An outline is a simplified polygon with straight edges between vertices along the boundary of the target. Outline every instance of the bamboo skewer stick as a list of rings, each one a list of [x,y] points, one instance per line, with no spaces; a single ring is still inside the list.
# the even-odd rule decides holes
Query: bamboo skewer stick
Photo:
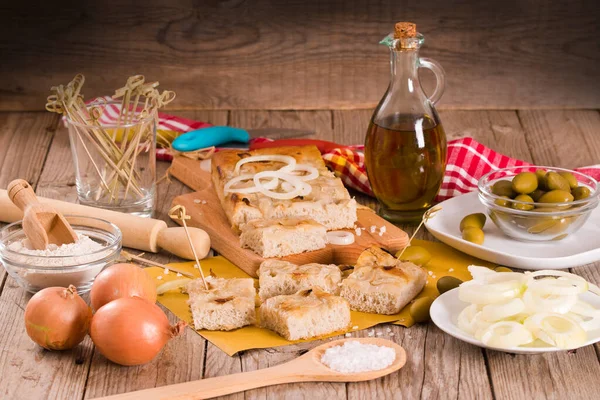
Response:
[[[147,146],[148,141],[147,137],[152,127],[148,125],[148,117],[152,118],[155,125],[158,121],[157,109],[173,101],[175,94],[168,91],[158,92],[158,82],[145,82],[144,76],[136,75],[128,78],[125,86],[116,90],[113,99],[121,99],[117,122],[110,133],[100,120],[104,111],[99,104],[94,104],[90,107],[84,103],[81,91],[86,78],[79,73],[69,84],[51,87],[52,94],[47,99],[46,110],[66,115],[73,123],[73,130],[100,181],[95,197],[97,201],[107,194],[110,203],[127,199],[131,192],[140,199],[145,197],[139,182],[143,179],[136,167],[138,156]],[[101,166],[94,158],[90,144],[104,162]],[[144,106],[139,112],[138,107],[143,96]],[[144,148],[140,149],[140,143],[144,143]],[[104,101],[106,108],[110,105]]]

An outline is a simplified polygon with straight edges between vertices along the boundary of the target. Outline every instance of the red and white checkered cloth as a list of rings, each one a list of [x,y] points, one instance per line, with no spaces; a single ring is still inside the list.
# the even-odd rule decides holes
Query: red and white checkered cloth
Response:
[[[439,202],[475,190],[479,179],[489,171],[505,168],[532,165],[523,161],[511,158],[495,151],[470,138],[452,139],[448,144],[447,166],[441,189],[436,199]],[[373,195],[366,172],[364,163],[363,144],[334,150],[323,155],[327,165],[336,175],[340,177],[346,186],[372,196]],[[207,123],[190,120],[160,113],[158,129],[171,130],[184,132],[212,125]],[[600,181],[600,164],[592,166],[575,169],[590,176]],[[170,155],[163,149],[159,149],[158,159],[170,160]],[[271,139],[259,138],[253,141],[267,141]]]

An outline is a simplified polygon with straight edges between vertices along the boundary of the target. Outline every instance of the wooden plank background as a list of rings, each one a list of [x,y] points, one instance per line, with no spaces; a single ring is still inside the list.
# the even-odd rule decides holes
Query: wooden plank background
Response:
[[[133,74],[143,74],[179,94],[172,109],[340,109],[373,107],[380,99],[388,83],[388,51],[377,42],[391,31],[395,21],[414,20],[427,40],[421,55],[437,59],[447,72],[447,91],[439,107],[457,109],[600,108],[600,18],[596,0],[553,1],[549,0],[462,1],[424,0],[419,1],[397,0],[296,0],[283,2],[274,0],[241,0],[205,1],[177,0],[45,2],[7,1],[0,8],[0,110],[42,110],[51,85],[66,83],[79,71],[87,76],[86,97],[109,94]]]

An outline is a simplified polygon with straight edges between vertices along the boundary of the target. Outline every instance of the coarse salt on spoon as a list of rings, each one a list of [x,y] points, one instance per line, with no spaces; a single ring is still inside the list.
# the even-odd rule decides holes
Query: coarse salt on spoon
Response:
[[[105,397],[102,399],[136,399],[141,398],[145,400],[164,399],[205,399],[239,392],[256,388],[294,382],[354,382],[372,380],[389,374],[398,370],[403,367],[406,361],[406,353],[401,346],[387,339],[368,337],[370,338],[355,338],[335,340],[318,346],[309,351],[305,354],[291,361],[269,368],[183,383],[138,391]],[[338,372],[328,367],[320,361],[326,350],[335,346],[340,346],[349,341],[356,341],[361,343],[388,347],[394,350],[396,354],[395,360],[388,367],[378,370],[349,373]]]
[[[33,249],[40,250],[45,250],[50,242],[59,246],[64,244],[75,243],[79,238],[62,214],[49,205],[40,203],[37,198],[31,186],[24,180],[18,179],[10,182],[7,189],[8,195],[11,201],[24,212],[23,221],[23,229]]]

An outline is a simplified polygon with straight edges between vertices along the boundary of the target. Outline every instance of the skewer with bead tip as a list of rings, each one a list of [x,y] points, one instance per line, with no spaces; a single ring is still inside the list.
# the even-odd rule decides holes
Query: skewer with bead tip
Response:
[[[186,208],[181,205],[176,205],[169,210],[169,216],[174,219],[178,219],[182,221],[183,226],[192,251],[197,265],[200,272],[203,283],[206,290],[208,290],[208,286],[205,279],[204,274],[201,267],[200,262],[198,257],[188,230],[186,221],[192,217],[186,214]]]

